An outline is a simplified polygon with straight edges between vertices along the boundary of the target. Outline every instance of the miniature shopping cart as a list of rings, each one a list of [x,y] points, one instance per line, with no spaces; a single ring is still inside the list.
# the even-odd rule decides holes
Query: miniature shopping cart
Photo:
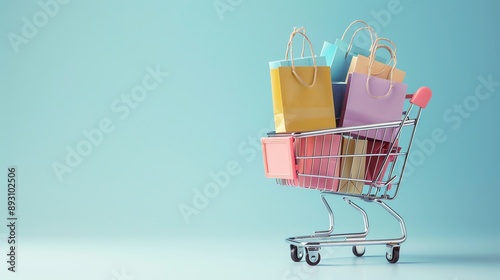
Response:
[[[400,244],[406,240],[406,228],[403,218],[383,201],[397,198],[408,157],[422,109],[426,107],[432,95],[430,88],[422,87],[414,93],[406,96],[409,101],[408,109],[402,115],[402,119],[391,122],[299,133],[270,133],[262,141],[266,177],[276,178],[277,184],[319,190],[321,193],[321,199],[328,211],[330,226],[328,230],[315,232],[309,236],[288,237],[286,241],[290,246],[291,259],[299,263],[305,254],[305,261],[310,265],[317,265],[321,259],[319,251],[321,247],[334,246],[352,246],[353,255],[360,257],[365,253],[365,245],[387,245],[386,260],[393,264],[399,260]],[[398,221],[401,229],[401,237],[392,239],[368,239],[369,227],[367,212],[354,203],[353,198],[379,205]],[[361,213],[364,224],[364,231],[356,233],[334,233],[334,217],[333,212],[325,196],[334,195],[342,196],[345,202]],[[419,109],[412,112],[414,105]]]

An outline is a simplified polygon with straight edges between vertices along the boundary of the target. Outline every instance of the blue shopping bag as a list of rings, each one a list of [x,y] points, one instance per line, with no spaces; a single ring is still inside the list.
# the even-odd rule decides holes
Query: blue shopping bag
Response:
[[[336,39],[334,44],[325,41],[322,48],[320,55],[325,57],[327,66],[331,67],[331,74],[332,82],[342,82],[346,81],[346,78],[351,61],[353,56],[360,55],[369,56],[371,47],[373,46],[373,42],[378,38],[373,28],[361,20],[356,20],[349,25],[340,39]],[[362,48],[353,44],[353,40],[357,33],[362,30],[367,30],[370,32],[370,36],[372,40],[372,44],[369,49]],[[346,41],[344,38],[348,30],[356,23],[363,23],[365,26],[356,30],[350,40]],[[378,56],[375,59],[382,62],[386,62],[388,60]]]

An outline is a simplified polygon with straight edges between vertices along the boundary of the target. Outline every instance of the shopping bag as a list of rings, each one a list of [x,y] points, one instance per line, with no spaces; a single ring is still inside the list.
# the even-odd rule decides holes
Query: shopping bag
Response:
[[[358,32],[362,30],[369,30],[372,45],[377,36],[373,28],[369,26],[366,22],[360,20],[356,20],[347,27],[340,39],[336,39],[333,44],[329,42],[325,41],[322,48],[320,55],[326,58],[326,63],[331,69],[331,78],[332,82],[345,82],[345,78],[353,57],[359,55],[370,56],[370,49],[362,48],[353,44],[353,41]],[[345,35],[352,26],[357,23],[361,23],[365,26],[356,30],[352,36],[350,42],[346,41]],[[385,62],[386,61],[379,57],[378,59]]]
[[[401,120],[407,88],[407,85],[380,78],[358,73],[352,73],[349,76],[340,123],[342,127],[356,126],[374,124]],[[392,142],[395,138],[398,128],[385,128],[387,129],[352,132],[351,134],[384,141],[388,142]]]
[[[356,56],[351,59],[350,65],[348,69],[347,74],[344,78],[346,82],[347,80],[348,74],[355,72],[374,76],[380,78],[391,80],[394,82],[402,83],[404,79],[406,72],[396,68],[397,61],[396,48],[395,44],[387,38],[376,38],[373,49],[369,56],[365,56],[361,54]],[[391,66],[380,61],[376,60],[375,55],[379,49],[386,49],[390,54],[391,58],[390,62]],[[392,44],[392,48],[386,45],[380,44],[380,41],[387,41]]]
[[[383,184],[383,182],[388,180],[391,178],[386,178],[384,179],[387,169],[391,163],[395,161],[398,155],[392,155],[390,154],[387,156],[391,147],[392,143],[378,140],[367,139],[367,153],[368,155],[366,159],[366,175],[365,179],[371,181],[376,180],[378,184]],[[390,153],[399,153],[401,149],[397,144],[397,139]],[[391,189],[391,184],[387,184],[387,189]],[[374,154],[378,154],[375,156],[370,156]],[[371,184],[371,182],[367,182],[366,184]],[[376,179],[380,172],[380,176]]]
[[[288,60],[289,51],[292,51],[292,39],[298,34],[304,37],[309,44],[311,52],[311,59],[312,65],[306,66],[295,66],[295,59],[292,54],[290,61],[291,66],[280,66],[270,70],[273,102],[273,108],[275,124],[275,129],[277,133],[288,132],[300,132],[325,129],[335,128],[336,126],[330,74],[330,67],[318,64],[321,58],[317,60],[313,50],[312,44],[306,35],[300,31],[294,30],[291,34],[284,60]],[[298,58],[304,63],[304,58]]]
[[[341,177],[343,178],[340,182],[338,191],[343,193],[354,194],[361,194],[363,189],[364,184],[365,172],[366,159],[365,156],[355,156],[366,154],[367,140],[351,138],[342,138],[342,156],[340,171]],[[355,181],[360,180],[362,181]]]
[[[344,103],[344,99],[346,90],[347,83],[345,82],[333,82],[332,85],[332,89],[334,102],[335,116],[337,120],[337,126],[339,126],[339,123],[342,111],[342,107]]]
[[[327,135],[314,136],[296,139],[297,149],[298,180],[297,185],[302,187],[335,192],[337,191],[339,182],[337,178],[339,177],[340,158],[338,156],[339,156],[342,137],[338,135],[327,134]]]

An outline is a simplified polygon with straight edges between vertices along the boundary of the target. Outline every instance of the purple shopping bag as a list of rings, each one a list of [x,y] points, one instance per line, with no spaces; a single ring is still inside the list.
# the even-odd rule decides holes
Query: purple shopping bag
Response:
[[[394,82],[389,80],[354,72],[349,74],[340,123],[342,127],[356,126],[396,121],[402,120],[402,115],[407,88],[406,84]],[[397,133],[397,128],[387,128],[387,129],[363,131],[354,134],[373,139],[389,142],[393,141]]]

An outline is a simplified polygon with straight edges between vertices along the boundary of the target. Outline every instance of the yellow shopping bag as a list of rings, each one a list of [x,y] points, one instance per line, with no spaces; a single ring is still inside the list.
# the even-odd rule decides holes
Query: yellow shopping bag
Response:
[[[347,81],[349,74],[354,72],[378,77],[383,79],[390,80],[394,82],[402,83],[404,79],[406,72],[396,68],[397,59],[396,52],[396,47],[394,43],[390,40],[386,38],[377,38],[372,46],[370,56],[367,57],[362,55],[358,55],[352,58],[348,73],[345,81]],[[391,56],[391,60],[389,63],[390,65],[392,61],[392,66],[383,63],[375,59],[375,54],[378,49],[384,49],[388,50]],[[389,46],[380,44],[379,41],[386,41],[392,43],[392,48]]]
[[[322,57],[316,57],[313,51],[312,44],[301,29],[297,29],[292,32],[285,57],[288,61],[289,48],[291,51],[292,39],[297,34],[301,34],[310,45],[312,56],[294,59],[292,52],[291,59],[291,66],[280,66],[270,69],[272,90],[273,106],[275,125],[276,132],[300,132],[334,128],[336,127],[331,80],[330,67],[326,66],[326,60]]]
[[[355,156],[358,155],[366,155],[367,140],[350,138],[342,138],[342,155],[346,157],[342,157],[340,169],[342,180],[340,180],[339,188],[339,192],[351,194],[361,194],[364,186],[364,182],[355,180],[365,180],[365,172],[366,156]]]

